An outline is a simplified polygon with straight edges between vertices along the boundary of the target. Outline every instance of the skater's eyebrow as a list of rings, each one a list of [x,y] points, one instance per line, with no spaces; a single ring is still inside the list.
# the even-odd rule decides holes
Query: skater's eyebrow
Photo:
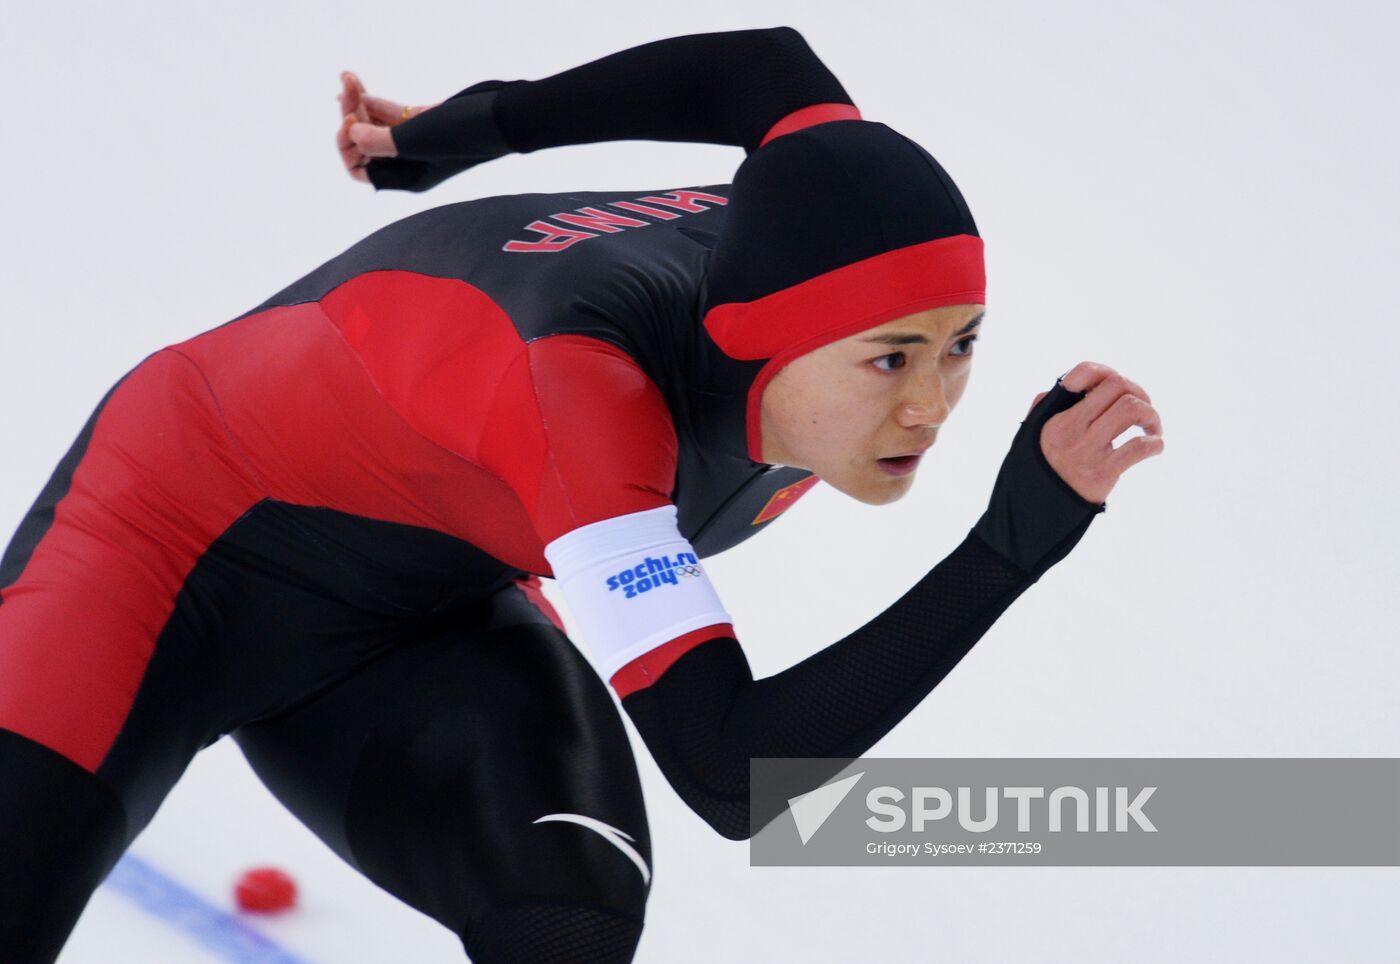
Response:
[[[889,345],[928,344],[929,340],[923,334],[909,333],[890,333],[885,335],[873,336],[862,339],[863,341]],[[952,338],[964,335],[979,327],[986,314],[982,312],[953,334]]]

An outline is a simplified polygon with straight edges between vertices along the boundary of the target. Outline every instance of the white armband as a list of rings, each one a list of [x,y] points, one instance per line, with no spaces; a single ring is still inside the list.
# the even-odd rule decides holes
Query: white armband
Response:
[[[574,530],[545,545],[544,552],[585,644],[605,681],[628,663],[652,649],[689,632],[718,623],[732,623],[690,543],[678,531],[676,506],[666,505],[593,523]]]

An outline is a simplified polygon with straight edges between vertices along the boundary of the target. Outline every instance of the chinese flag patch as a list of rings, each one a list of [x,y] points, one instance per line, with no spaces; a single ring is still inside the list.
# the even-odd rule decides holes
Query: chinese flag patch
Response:
[[[768,502],[753,520],[751,525],[757,525],[775,518],[787,509],[802,495],[810,489],[820,480],[814,473],[795,483],[789,485],[775,492]]]

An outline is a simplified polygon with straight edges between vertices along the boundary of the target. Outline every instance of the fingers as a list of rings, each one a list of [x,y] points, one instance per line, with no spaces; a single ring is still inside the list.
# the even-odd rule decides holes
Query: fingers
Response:
[[[1059,380],[1066,389],[1085,393],[1085,398],[1049,419],[1041,431],[1041,449],[1052,468],[1085,499],[1101,503],[1117,483],[1119,476],[1134,464],[1164,451],[1162,420],[1142,386],[1104,365],[1088,361],[1079,363]],[[1145,432],[1114,448],[1113,441],[1133,426],[1141,427]]]
[[[363,167],[367,160],[364,155],[351,139],[349,131],[351,126],[357,121],[353,114],[347,114],[342,118],[342,122],[337,131],[336,143],[344,165],[353,175],[355,171]]]
[[[362,169],[369,160],[350,137],[349,128],[354,122],[368,120],[369,115],[363,102],[363,86],[356,75],[348,70],[341,73],[342,88],[337,97],[339,104],[342,121],[336,135],[336,143],[343,162],[353,179],[368,184],[368,174]]]
[[[1084,360],[1060,378],[1061,384],[1070,391],[1083,392],[1088,390],[1108,376],[1113,371],[1106,366]]]
[[[386,98],[369,95],[365,95],[362,100],[368,112],[368,117],[370,121],[391,126],[396,125],[406,119],[403,105]],[[414,110],[410,108],[408,116],[413,116]]]
[[[395,157],[398,153],[389,128],[359,121],[348,125],[348,137],[361,154],[368,158],[385,157]]]
[[[1086,391],[1086,397],[1064,413],[1067,420],[1077,422],[1086,432],[1125,396],[1137,399],[1147,404],[1150,410],[1151,397],[1141,386],[1107,366],[1091,362],[1083,362],[1060,380],[1069,389],[1071,377],[1084,387],[1071,390]],[[1118,430],[1121,431],[1133,422],[1129,421]]]
[[[1060,379],[1065,388],[1078,392],[1088,392],[1115,376],[1126,384],[1136,394],[1150,402],[1150,396],[1136,383],[1125,379],[1110,367],[1099,363],[1085,361],[1078,364]]]
[[[337,132],[337,145],[343,162],[352,178],[363,183],[369,183],[369,178],[365,168],[370,158],[353,139],[350,132],[353,127],[361,123],[352,115],[345,115]]]
[[[341,123],[336,134],[336,144],[343,163],[351,177],[363,183],[370,183],[365,167],[372,157],[395,156],[397,152],[386,127],[374,127],[370,122],[375,100],[381,109],[386,102],[381,98],[371,98],[365,95],[363,85],[352,71],[343,71],[340,76],[342,88],[337,97],[341,110]]]
[[[1100,411],[1113,401],[1124,389],[1150,402],[1150,397],[1140,385],[1126,378],[1108,366],[1088,361],[1079,364],[1060,380],[1064,387],[1073,391],[1084,392],[1091,396],[1106,388],[1111,388],[1110,397],[1100,396],[1101,405],[1091,407]]]
[[[1144,435],[1132,438],[1113,451],[1104,462],[1105,468],[1115,479],[1133,465],[1147,458],[1160,454],[1166,445],[1161,435]]]
[[[342,90],[338,97],[341,115],[354,114],[358,120],[369,121],[369,114],[364,103],[364,88],[356,75],[348,71],[341,73]]]
[[[359,101],[364,95],[364,87],[357,75],[350,71],[344,71],[341,75],[345,96],[352,100],[352,106],[357,105]]]
[[[1086,437],[1100,447],[1111,446],[1114,439],[1133,426],[1141,427],[1150,437],[1163,435],[1160,416],[1150,404],[1133,394],[1125,393],[1119,396],[1105,412],[1089,424]]]

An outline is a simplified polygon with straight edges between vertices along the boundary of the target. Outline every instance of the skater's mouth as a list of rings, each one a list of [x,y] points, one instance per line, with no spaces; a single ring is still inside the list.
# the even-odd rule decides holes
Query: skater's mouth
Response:
[[[886,473],[898,476],[906,475],[914,471],[921,457],[921,453],[910,455],[877,459],[877,462]]]

